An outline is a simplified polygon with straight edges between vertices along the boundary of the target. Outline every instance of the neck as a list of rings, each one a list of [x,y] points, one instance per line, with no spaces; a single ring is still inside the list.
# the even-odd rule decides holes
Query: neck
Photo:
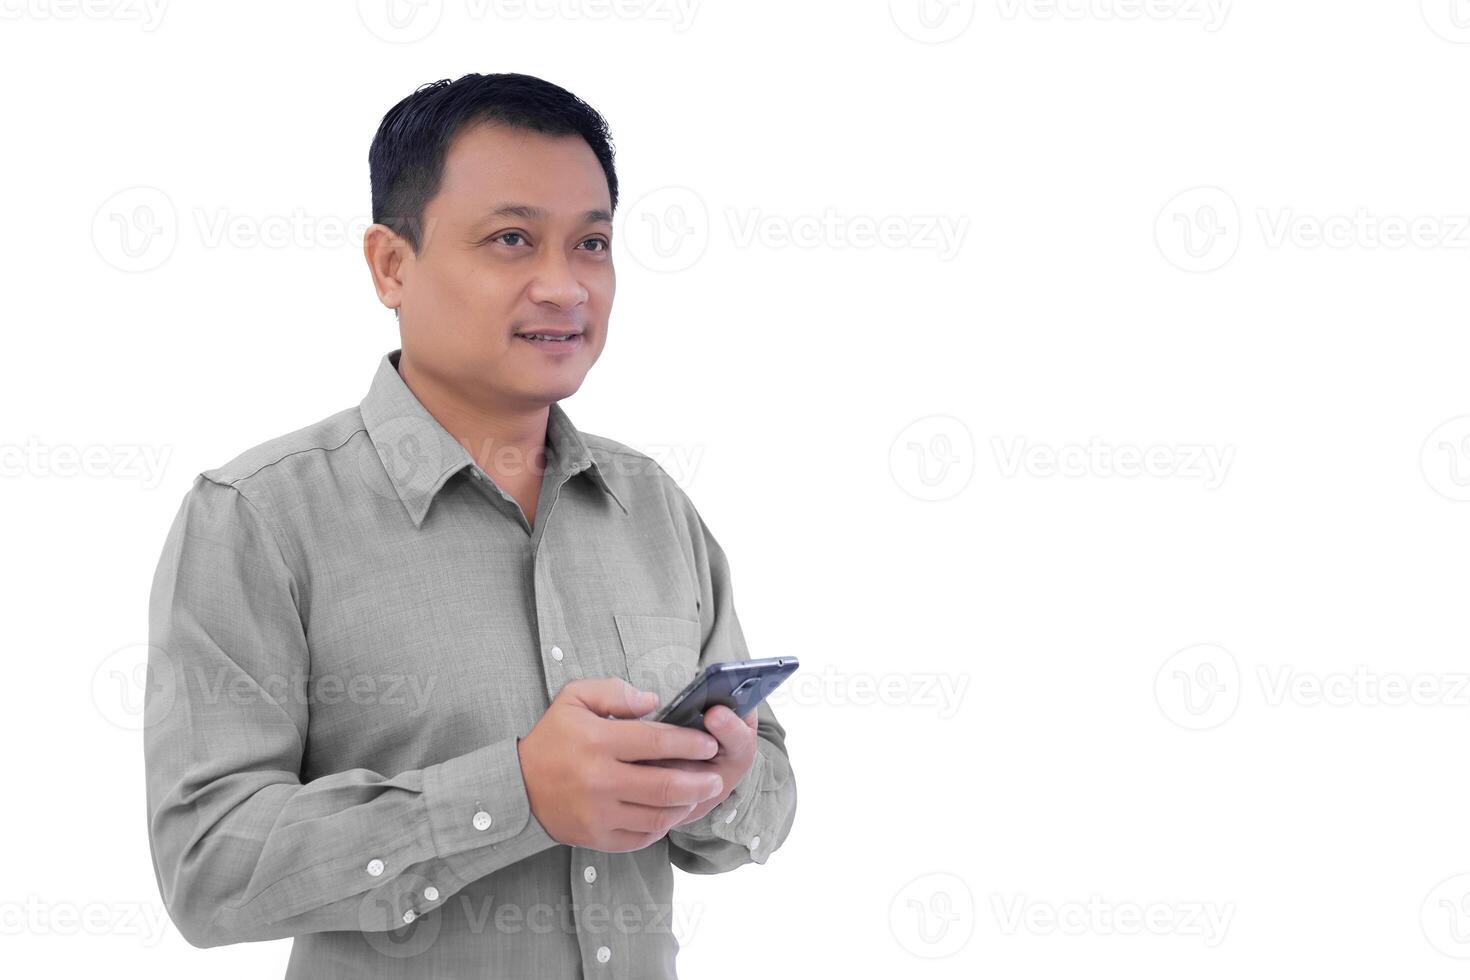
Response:
[[[466,449],[485,472],[497,481],[514,483],[517,478],[538,477],[545,469],[549,405],[518,406],[480,401],[465,397],[451,386],[421,369],[404,351],[399,357],[398,371],[406,386],[440,424]]]

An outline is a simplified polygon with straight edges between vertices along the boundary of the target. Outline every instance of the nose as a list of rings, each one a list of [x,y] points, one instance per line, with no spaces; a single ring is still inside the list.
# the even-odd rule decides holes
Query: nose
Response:
[[[586,301],[589,293],[578,279],[566,257],[555,250],[548,250],[536,266],[529,291],[530,298],[537,303],[550,303],[562,309],[572,308]]]

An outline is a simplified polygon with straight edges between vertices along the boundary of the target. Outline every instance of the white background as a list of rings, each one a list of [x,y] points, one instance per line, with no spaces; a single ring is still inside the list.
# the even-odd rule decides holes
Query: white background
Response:
[[[653,453],[683,482],[732,560],[739,614],[754,655],[799,654],[806,683],[776,697],[801,792],[795,830],[766,866],[677,881],[687,977],[1462,976],[1470,944],[1470,708],[1465,556],[1470,545],[1469,132],[1470,2],[1156,0],[909,0],[817,3],[548,0],[519,5],[428,0],[395,30],[383,1],[327,4],[0,0],[6,331],[0,402],[7,658],[0,952],[13,975],[278,977],[290,941],[195,950],[166,921],[148,855],[136,665],[144,652],[148,585],[169,523],[195,472],[359,401],[397,327],[376,299],[358,245],[369,211],[367,149],[381,114],[420,83],[479,70],[535,73],[581,94],[610,120],[623,190],[613,247],[620,283],[607,350],[567,410],[581,427]]]

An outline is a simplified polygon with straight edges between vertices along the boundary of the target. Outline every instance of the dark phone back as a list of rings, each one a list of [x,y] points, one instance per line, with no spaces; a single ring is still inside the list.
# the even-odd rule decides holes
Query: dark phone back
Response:
[[[800,666],[797,657],[773,658],[712,664],[655,716],[654,720],[704,731],[703,712],[717,704],[723,704],[743,718]]]

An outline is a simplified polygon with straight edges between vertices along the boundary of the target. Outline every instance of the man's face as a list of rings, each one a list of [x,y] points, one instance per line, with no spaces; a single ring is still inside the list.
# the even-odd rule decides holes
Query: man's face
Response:
[[[550,136],[490,123],[462,130],[449,147],[440,188],[425,209],[421,248],[416,257],[405,249],[400,269],[399,311],[404,350],[418,370],[434,376],[476,402],[514,409],[542,407],[574,393],[603,349],[616,284],[611,254],[610,198],[605,174],[588,144],[580,136]],[[579,331],[581,336],[562,341],[532,341],[523,333]],[[511,206],[533,209],[531,213],[496,211]]]

